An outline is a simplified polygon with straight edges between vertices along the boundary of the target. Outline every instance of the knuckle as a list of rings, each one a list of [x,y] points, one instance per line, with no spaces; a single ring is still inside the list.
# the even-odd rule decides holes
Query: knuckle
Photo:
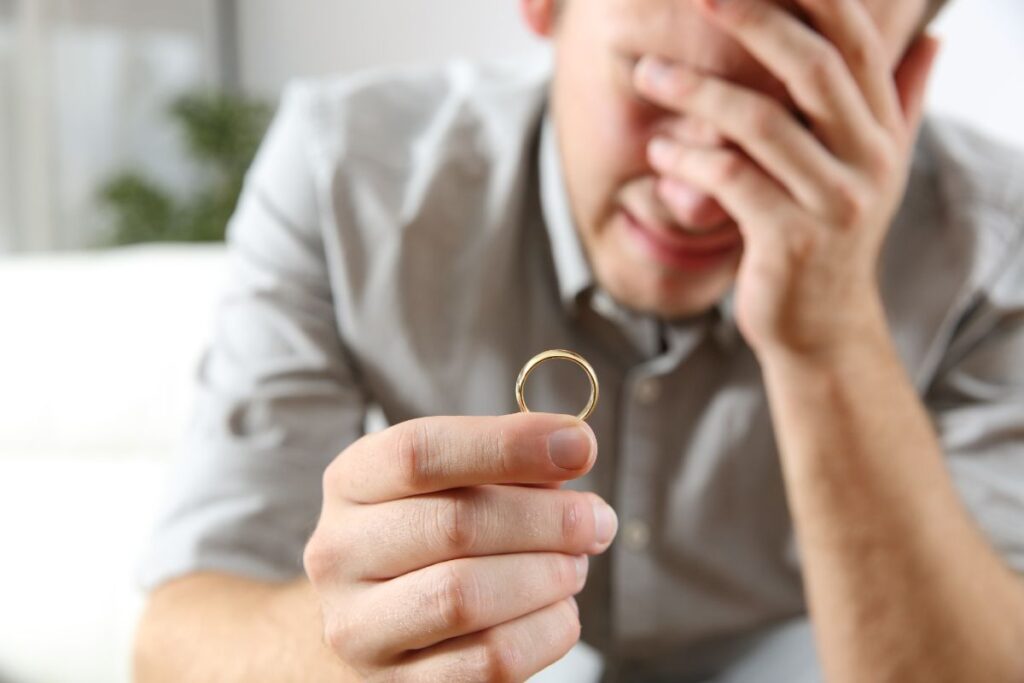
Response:
[[[445,497],[437,508],[435,524],[444,550],[455,556],[467,554],[475,547],[477,537],[476,510],[477,506],[472,495],[467,491],[457,491]]]
[[[582,503],[580,499],[576,497],[571,497],[563,503],[562,510],[561,539],[562,543],[566,546],[574,546],[580,535],[580,521],[583,517],[584,511]]]
[[[402,482],[413,490],[418,490],[431,482],[433,475],[429,452],[429,444],[430,440],[428,429],[422,422],[412,421],[395,426],[394,453]]]
[[[303,567],[307,576],[314,585],[335,581],[344,573],[346,561],[351,564],[351,559],[366,549],[357,547],[359,538],[353,532],[353,525],[347,521],[347,513],[342,513],[340,517],[336,515],[331,518],[330,524],[320,523],[304,547],[302,557]]]
[[[335,554],[330,545],[322,541],[319,532],[315,532],[313,536],[307,543],[303,552],[303,565],[306,575],[314,585],[324,582],[328,578],[335,563]]]
[[[876,51],[881,46],[873,45],[863,40],[858,42],[850,48],[847,57],[847,61],[851,68],[856,71],[864,71],[877,64]]]
[[[886,50],[882,35],[874,31],[861,34],[847,50],[846,61],[853,70],[863,72],[887,68]]]
[[[841,226],[851,228],[856,227],[865,216],[869,208],[866,193],[861,188],[858,183],[852,180],[845,180],[836,183],[831,190],[838,220]]]
[[[503,480],[510,478],[514,475],[516,469],[515,460],[515,455],[517,438],[513,430],[502,428],[494,432],[494,441],[491,445],[493,452],[496,456],[495,460],[499,477]]]
[[[562,610],[565,616],[564,627],[564,632],[567,642],[567,644],[570,648],[578,642],[581,636],[582,631],[580,618],[575,609],[571,606],[570,601],[563,601]]]
[[[731,21],[735,26],[747,29],[756,27],[760,24],[764,23],[765,19],[764,9],[759,3],[747,2],[742,2],[738,3],[730,3],[726,6],[731,13]]]
[[[889,177],[895,172],[897,164],[897,157],[892,150],[891,146],[883,144],[871,145],[867,153],[867,163],[868,171],[873,179],[884,179]]]
[[[450,565],[444,569],[438,580],[438,585],[434,592],[435,607],[439,623],[444,630],[451,632],[461,632],[471,627],[475,619],[475,612],[478,601],[472,580],[467,573],[461,571]]]
[[[477,680],[501,683],[511,683],[517,680],[516,677],[517,665],[519,658],[512,645],[492,635],[493,631],[488,631],[482,636],[482,640],[474,666],[475,670],[473,680]]]
[[[836,81],[836,72],[838,64],[841,58],[836,48],[823,40],[818,46],[810,50],[804,62],[803,78],[819,91],[828,91]]]
[[[350,662],[355,661],[356,654],[352,647],[354,640],[351,622],[336,612],[330,617],[325,617],[323,639],[326,645],[343,660]]]
[[[820,236],[817,228],[809,225],[795,223],[792,230],[787,231],[786,252],[790,265],[800,266],[808,261],[808,260],[817,249]]]
[[[345,463],[347,459],[344,455],[355,446],[350,446],[346,451],[336,458],[325,468],[322,478],[322,489],[325,499],[330,499],[341,492],[347,479],[345,472]]]
[[[693,144],[709,146],[721,145],[724,141],[724,139],[716,127],[709,122],[695,117],[687,117],[683,125],[681,133],[681,137],[685,140]]]
[[[779,112],[777,108],[763,102],[759,102],[755,105],[750,107],[747,114],[747,125],[752,133],[761,138],[767,138],[774,137],[779,125]]]
[[[552,556],[549,570],[551,575],[551,579],[554,585],[562,587],[563,590],[570,591],[576,588],[579,583],[579,579],[576,571],[575,558],[572,556],[556,554]]]
[[[721,156],[714,172],[716,182],[723,185],[734,183],[741,177],[745,170],[745,161],[737,154],[733,152],[725,152]]]
[[[749,260],[747,266],[752,274],[754,274],[763,281],[768,282],[774,282],[778,281],[785,276],[788,270],[786,263],[788,259],[788,254],[781,251],[777,254],[770,258],[766,257],[756,258]]]

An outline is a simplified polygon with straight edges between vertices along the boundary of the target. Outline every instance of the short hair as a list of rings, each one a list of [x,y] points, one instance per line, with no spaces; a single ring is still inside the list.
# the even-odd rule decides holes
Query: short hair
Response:
[[[941,10],[949,4],[950,0],[930,0],[925,15],[922,26],[927,26],[939,14]]]
[[[929,0],[925,14],[918,30],[923,31],[950,2],[952,0]],[[560,12],[563,6],[569,0],[555,0],[556,11]]]

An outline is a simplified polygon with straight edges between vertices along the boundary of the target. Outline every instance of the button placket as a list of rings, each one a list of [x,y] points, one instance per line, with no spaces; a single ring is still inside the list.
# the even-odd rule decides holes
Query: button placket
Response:
[[[647,377],[636,382],[634,393],[636,400],[643,405],[650,405],[656,402],[660,398],[661,392],[661,381],[655,377]]]
[[[620,442],[619,475],[616,482],[617,509],[622,523],[616,543],[611,547],[615,581],[613,592],[615,634],[622,644],[644,640],[655,635],[657,612],[656,570],[650,550],[653,533],[653,520],[658,460],[660,454],[657,425],[663,421],[656,407],[662,395],[662,381],[659,375],[673,359],[661,357],[636,369],[627,378]]]
[[[627,520],[623,527],[622,531],[623,541],[628,548],[635,552],[641,552],[646,550],[650,542],[651,536],[651,529],[649,524],[645,521],[638,518]]]

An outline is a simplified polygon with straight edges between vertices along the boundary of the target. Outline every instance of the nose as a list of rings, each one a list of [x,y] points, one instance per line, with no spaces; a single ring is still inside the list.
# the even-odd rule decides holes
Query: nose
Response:
[[[709,231],[727,221],[730,217],[716,199],[708,194],[682,181],[675,179],[661,178],[657,184],[657,191],[660,198],[672,215],[675,222],[685,229],[696,231]]]

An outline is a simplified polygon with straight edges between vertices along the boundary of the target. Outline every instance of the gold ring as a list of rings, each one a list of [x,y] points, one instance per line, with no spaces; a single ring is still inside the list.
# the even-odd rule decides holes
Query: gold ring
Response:
[[[571,361],[584,370],[590,382],[591,390],[589,401],[583,410],[577,417],[581,420],[587,420],[595,410],[599,396],[599,387],[596,374],[591,365],[581,356],[571,351],[557,349],[543,352],[534,357],[524,365],[518,376],[515,389],[517,402],[521,412],[529,413],[524,396],[524,386],[529,375],[539,365],[549,360],[560,359]]]

